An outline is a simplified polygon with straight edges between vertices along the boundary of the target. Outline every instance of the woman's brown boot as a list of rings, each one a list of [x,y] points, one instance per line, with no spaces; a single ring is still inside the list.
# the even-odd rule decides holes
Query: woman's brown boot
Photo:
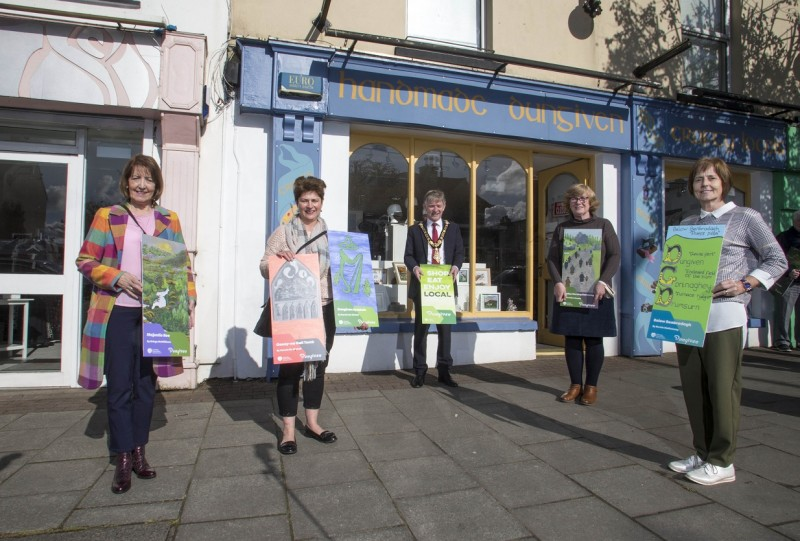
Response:
[[[145,450],[144,446],[136,446],[132,452],[132,468],[134,473],[141,479],[151,479],[156,477],[156,472],[148,463],[145,457]]]
[[[579,401],[580,404],[585,405],[591,405],[595,403],[597,396],[597,386],[586,385],[584,388],[583,394]]]
[[[569,389],[559,397],[559,400],[563,402],[572,402],[581,395],[582,389],[581,384],[574,384],[569,387]]]
[[[132,459],[131,453],[118,453],[115,471],[112,483],[112,491],[116,494],[121,494],[128,491],[131,486],[131,481]]]

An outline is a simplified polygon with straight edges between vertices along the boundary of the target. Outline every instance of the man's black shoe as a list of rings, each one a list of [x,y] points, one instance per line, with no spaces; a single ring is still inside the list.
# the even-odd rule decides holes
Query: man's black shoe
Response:
[[[416,375],[413,379],[410,385],[414,388],[419,388],[423,386],[424,384],[425,376],[423,375]]]

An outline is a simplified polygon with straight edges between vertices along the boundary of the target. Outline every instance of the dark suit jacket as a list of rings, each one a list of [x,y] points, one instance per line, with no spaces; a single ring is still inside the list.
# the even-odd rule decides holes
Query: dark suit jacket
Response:
[[[418,222],[409,227],[404,257],[404,262],[408,271],[408,297],[414,299],[418,305],[420,292],[419,282],[413,273],[413,268],[420,265],[429,263],[428,258],[428,244]],[[462,236],[458,225],[450,221],[443,242],[445,264],[458,267],[460,269],[464,262],[465,254]],[[457,296],[457,283],[455,288]],[[427,224],[423,221],[423,226]]]

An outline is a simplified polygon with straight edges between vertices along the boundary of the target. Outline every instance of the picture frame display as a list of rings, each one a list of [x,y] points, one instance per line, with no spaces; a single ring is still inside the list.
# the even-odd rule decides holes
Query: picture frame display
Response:
[[[479,311],[500,311],[500,301],[501,293],[484,293],[479,295]]]
[[[477,268],[475,272],[475,286],[487,286],[491,285],[491,269],[487,268]]]
[[[403,285],[407,285],[408,281],[408,272],[406,267],[404,263],[394,262],[393,264],[393,268],[397,284]]]

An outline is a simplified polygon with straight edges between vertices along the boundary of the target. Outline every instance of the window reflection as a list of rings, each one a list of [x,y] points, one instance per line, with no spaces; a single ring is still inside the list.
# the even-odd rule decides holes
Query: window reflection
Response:
[[[476,260],[490,270],[491,286],[477,286],[476,295],[489,295],[488,299],[495,299],[491,295],[500,293],[498,309],[508,311],[526,310],[527,279],[526,272],[527,177],[525,169],[515,160],[502,156],[493,156],[481,161],[477,173],[477,237]],[[486,307],[485,303],[479,302],[478,307]]]
[[[0,273],[19,274],[59,274],[63,272],[65,200],[67,177],[67,165],[9,160],[0,160]]]

